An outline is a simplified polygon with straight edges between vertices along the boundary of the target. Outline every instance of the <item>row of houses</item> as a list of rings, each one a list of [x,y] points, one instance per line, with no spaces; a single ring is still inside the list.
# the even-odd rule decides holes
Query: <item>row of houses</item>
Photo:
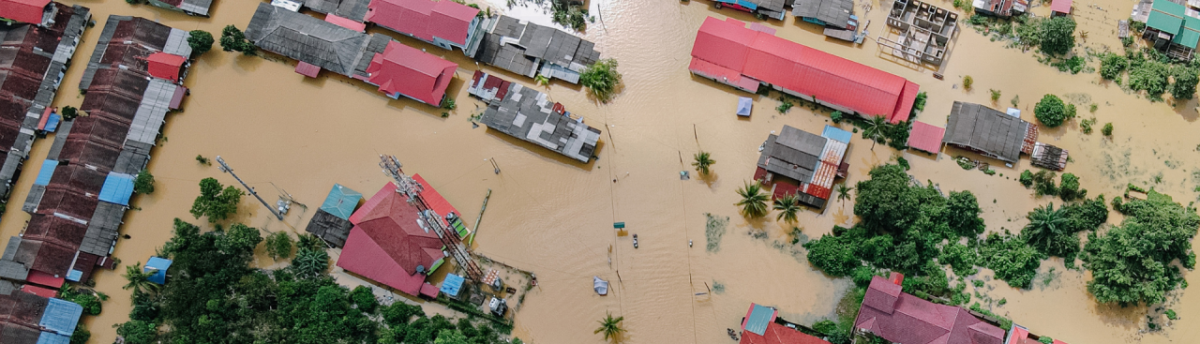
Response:
[[[747,28],[745,23],[731,18],[725,20],[709,17],[702,24],[695,40],[689,69],[693,74],[732,86],[742,91],[754,93],[764,86],[809,101],[816,102],[847,114],[857,114],[864,117],[883,116],[891,123],[908,122],[919,87],[916,83],[895,75],[775,36],[772,31],[753,27]]]
[[[178,110],[187,90],[180,84],[186,75],[191,50],[186,41],[189,32],[171,28],[143,18],[120,16],[109,16],[80,84],[80,90],[86,94],[77,119],[63,122],[22,209],[32,215],[22,236],[10,238],[0,262],[0,277],[16,282],[40,285],[55,290],[67,281],[85,282],[97,267],[113,268],[111,254],[132,193],[134,176],[146,166],[168,112]]]
[[[23,0],[0,0],[0,16],[6,17],[8,23],[0,22],[0,162],[0,203],[6,203],[15,179],[19,174],[39,131],[55,131],[60,118],[51,104],[56,94],[68,64],[73,57],[81,36],[91,18],[89,9],[78,5],[70,6],[46,0],[29,1]]]
[[[77,326],[83,311],[82,306],[72,302],[54,298],[48,298],[14,289],[11,283],[0,280],[0,342],[7,344],[47,344],[68,343]]]
[[[561,103],[551,101],[548,95],[517,83],[513,83],[477,70],[468,89],[468,93],[486,102],[488,107],[482,115],[480,121],[491,129],[540,146],[586,164],[593,157],[601,133],[599,129],[583,124],[583,117],[573,117]]]

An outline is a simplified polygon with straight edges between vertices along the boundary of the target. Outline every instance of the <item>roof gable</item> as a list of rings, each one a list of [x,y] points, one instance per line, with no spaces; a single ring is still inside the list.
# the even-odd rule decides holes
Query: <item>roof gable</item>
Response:
[[[394,261],[408,274],[415,274],[420,266],[427,271],[435,261],[441,258],[440,254],[434,255],[425,249],[431,248],[440,253],[442,245],[436,234],[423,228],[419,223],[418,209],[407,201],[407,197],[395,192],[389,192],[387,196],[365,216],[361,220],[353,230],[360,230],[366,235],[365,239],[373,240],[389,258]]]
[[[434,105],[439,104],[452,77],[457,64],[391,40],[387,46],[384,52],[376,55],[367,69],[369,75],[368,82],[380,86],[380,91],[390,95],[398,93]]]

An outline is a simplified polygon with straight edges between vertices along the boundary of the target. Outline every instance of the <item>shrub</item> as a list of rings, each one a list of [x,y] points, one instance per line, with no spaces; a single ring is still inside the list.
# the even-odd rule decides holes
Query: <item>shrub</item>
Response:
[[[187,41],[192,50],[192,57],[197,57],[211,50],[212,44],[214,43],[214,39],[210,32],[199,30],[194,30],[189,33]]]
[[[1083,196],[1086,194],[1086,190],[1080,191],[1078,178],[1073,173],[1065,173],[1061,175],[1061,182],[1059,188],[1059,196],[1064,201],[1070,201]]]
[[[1197,82],[1200,82],[1200,72],[1195,69],[1182,66],[1177,66],[1171,69],[1171,76],[1174,82],[1170,85],[1169,90],[1173,98],[1177,100],[1187,100],[1192,98],[1196,91]]]
[[[1001,95],[1001,91],[993,89],[989,89],[991,99],[993,102],[997,102]]]
[[[1033,178],[1035,191],[1037,195],[1056,195],[1060,192],[1055,184],[1056,173],[1047,170],[1043,170],[1033,175]]]
[[[831,120],[835,123],[840,123],[843,119],[843,113],[839,111],[835,111],[831,113]]]
[[[1073,18],[1068,16],[1063,16],[1039,21],[1041,28],[1040,47],[1043,52],[1052,55],[1063,55],[1071,51],[1075,44],[1074,32],[1076,27],[1076,24]]]
[[[1107,53],[1102,57],[1101,62],[1100,74],[1104,80],[1113,80],[1119,78],[1128,66],[1129,62],[1124,56],[1113,53]]]
[[[1050,128],[1056,127],[1062,124],[1067,118],[1068,113],[1064,103],[1058,96],[1051,94],[1047,94],[1034,106],[1035,117],[1044,125]]]
[[[973,85],[973,79],[971,76],[967,75],[968,76],[964,76],[962,81],[964,89],[967,90],[971,90],[971,89]]]
[[[1170,70],[1166,64],[1156,61],[1144,61],[1135,66],[1131,63],[1128,84],[1129,88],[1135,91],[1145,91],[1148,97],[1155,100],[1161,99],[1161,95],[1166,92],[1169,85],[1169,80]]]
[[[1102,129],[1102,134],[1106,136],[1112,136],[1113,126],[1111,122],[1110,123],[1106,123]]]
[[[927,93],[923,91],[918,93],[914,101],[913,108],[913,112],[919,112],[924,110],[927,100]]]
[[[1084,134],[1089,134],[1093,131],[1093,127],[1097,121],[1094,117],[1089,119],[1086,119],[1080,122],[1080,126],[1081,130]],[[1094,103],[1093,106],[1094,108]]]
[[[154,183],[155,181],[153,175],[150,174],[147,169],[142,169],[136,176],[134,180],[134,192],[138,194],[150,194],[154,192]]]
[[[63,106],[61,113],[62,118],[67,121],[70,121],[78,117],[78,111],[75,107],[69,106]]]
[[[607,103],[615,94],[617,87],[621,84],[622,75],[617,71],[618,65],[617,60],[610,58],[598,61],[584,70],[580,77],[580,84],[588,88],[590,93],[598,100],[602,103]]]
[[[1033,173],[1029,170],[1024,170],[1020,175],[1019,180],[1022,185],[1028,188],[1033,184],[1034,180]]]

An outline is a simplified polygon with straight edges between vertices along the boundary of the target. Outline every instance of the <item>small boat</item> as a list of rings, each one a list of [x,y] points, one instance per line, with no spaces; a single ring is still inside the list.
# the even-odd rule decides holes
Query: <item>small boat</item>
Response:
[[[594,276],[594,289],[598,294],[602,296],[607,295],[608,291],[609,283],[606,281],[601,279],[597,276]]]
[[[633,246],[635,249],[638,248],[638,238],[637,234],[633,234]]]

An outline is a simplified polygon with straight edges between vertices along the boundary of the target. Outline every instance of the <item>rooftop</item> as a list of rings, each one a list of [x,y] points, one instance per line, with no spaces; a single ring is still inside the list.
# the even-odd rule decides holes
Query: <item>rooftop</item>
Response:
[[[946,129],[918,121],[913,121],[907,145],[913,148],[927,152],[936,154],[940,152],[942,145],[942,140]]]
[[[1024,147],[1028,144],[1030,153],[1037,136],[1037,130],[1036,126],[1015,117],[979,104],[957,102],[953,105],[943,139],[944,143],[969,149],[980,153],[1009,163],[1013,163],[1019,160],[1019,154],[1026,151]]]
[[[365,20],[372,22],[389,29],[412,36],[427,42],[433,42],[435,37],[460,45],[466,45],[472,22],[480,10],[449,0],[371,0]]]
[[[0,0],[0,13],[4,13],[2,17],[25,23],[36,24],[42,24],[44,11],[51,0]]]
[[[936,304],[902,292],[900,286],[880,276],[874,276],[866,293],[855,324],[856,329],[864,330],[892,342],[911,344],[999,344],[1003,342],[1004,330],[976,318],[960,307]]]
[[[369,83],[379,86],[379,90],[389,96],[394,97],[398,94],[421,101],[434,106],[440,105],[442,99],[458,65],[454,62],[448,61],[395,41],[390,41],[383,53],[375,54],[367,70]]]
[[[287,10],[262,2],[258,7],[245,31],[246,38],[264,50],[318,66],[342,75],[352,75],[355,65],[367,42],[368,35],[308,15]]]
[[[411,295],[418,295],[427,272],[444,257],[442,250],[443,244],[436,234],[420,224],[419,209],[409,202],[406,196],[395,191],[395,185],[389,182],[374,195],[368,204],[358,210],[353,218],[357,221],[348,238],[337,265],[349,271],[400,290]]]
[[[581,162],[588,163],[594,154],[601,130],[583,124],[582,118],[575,119],[566,114],[561,105],[550,100],[548,95],[516,83],[510,83],[504,99],[492,99],[481,118],[481,122],[491,129],[538,145]],[[487,75],[488,80],[496,77]]]
[[[820,136],[785,125],[778,135],[769,135],[757,163],[757,167],[772,173],[798,182],[797,195],[802,203],[819,208],[824,206],[831,193],[833,182],[847,150],[849,133],[831,126],[827,126],[825,132]]]
[[[1154,1],[1152,5],[1146,21],[1148,27],[1164,32],[1173,34],[1172,43],[1195,49],[1200,38],[1200,19],[1186,15],[1187,7],[1183,5],[1169,1],[1163,0],[1161,1]]]

